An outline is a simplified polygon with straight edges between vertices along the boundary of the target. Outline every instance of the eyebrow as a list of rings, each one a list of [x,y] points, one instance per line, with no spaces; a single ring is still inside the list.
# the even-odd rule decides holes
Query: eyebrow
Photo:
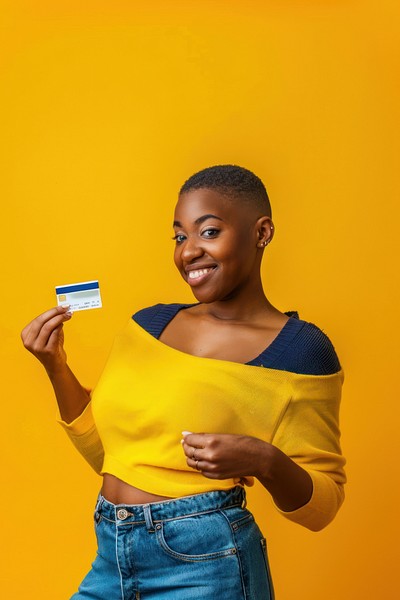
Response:
[[[216,219],[222,221],[223,221],[223,219],[215,215],[211,214],[205,214],[195,220],[194,223],[195,225],[199,225],[209,219]],[[173,223],[173,227],[182,227],[182,223],[178,221],[174,221]]]

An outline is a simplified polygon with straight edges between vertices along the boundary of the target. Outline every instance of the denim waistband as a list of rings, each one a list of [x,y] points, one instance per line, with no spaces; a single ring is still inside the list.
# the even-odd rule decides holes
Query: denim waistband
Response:
[[[100,495],[97,503],[96,510],[96,514],[112,522],[128,524],[143,522],[149,525],[149,521],[153,522],[169,520],[193,514],[206,513],[215,510],[238,506],[245,507],[246,503],[246,492],[241,486],[237,486],[229,490],[218,490],[154,503],[134,505],[124,504],[113,504]]]

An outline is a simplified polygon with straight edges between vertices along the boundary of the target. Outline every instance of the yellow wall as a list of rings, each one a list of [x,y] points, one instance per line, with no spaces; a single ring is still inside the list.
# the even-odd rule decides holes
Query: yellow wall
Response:
[[[187,176],[209,164],[233,162],[255,170],[265,181],[273,203],[277,233],[263,268],[268,297],[283,310],[298,309],[302,317],[318,324],[332,337],[346,372],[342,418],[343,446],[348,459],[347,501],[333,524],[318,535],[299,528],[276,515],[266,494],[251,491],[251,501],[267,535],[278,600],[392,599],[398,597],[396,550],[399,536],[398,429],[397,341],[399,177],[399,10],[397,2],[310,0],[239,1],[37,0],[0,0],[1,153],[0,161],[2,269],[0,326],[2,383],[1,456],[2,463],[1,592],[4,599],[66,600],[88,568],[94,551],[91,516],[99,482],[55,423],[55,409],[50,387],[38,363],[22,348],[18,331],[34,316],[54,303],[54,285],[99,278],[105,308],[75,315],[65,328],[70,362],[85,385],[96,383],[114,335],[135,309],[160,301],[186,301],[192,298],[172,266],[171,216],[177,190]]]

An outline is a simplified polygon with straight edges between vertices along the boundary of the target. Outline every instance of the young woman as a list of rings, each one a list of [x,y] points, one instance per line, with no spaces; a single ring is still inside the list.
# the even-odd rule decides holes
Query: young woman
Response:
[[[225,165],[208,168],[194,175],[182,186],[174,216],[175,263],[183,279],[189,284],[198,303],[159,305],[137,311],[116,340],[110,357],[93,395],[84,389],[68,367],[63,344],[63,324],[72,317],[67,308],[52,308],[32,321],[22,332],[23,344],[43,363],[55,390],[63,426],[76,447],[104,479],[95,514],[99,553],[73,600],[216,600],[257,600],[274,598],[264,538],[246,506],[245,487],[257,478],[272,497],[278,511],[291,520],[316,531],[331,522],[343,500],[344,463],[339,444],[338,412],[343,373],[331,342],[316,326],[299,319],[296,313],[282,313],[270,304],[262,288],[260,268],[263,253],[275,233],[268,196],[261,179],[242,167]]]

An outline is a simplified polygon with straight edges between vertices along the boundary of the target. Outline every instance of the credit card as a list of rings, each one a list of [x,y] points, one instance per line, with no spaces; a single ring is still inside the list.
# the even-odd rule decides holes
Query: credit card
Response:
[[[60,286],[56,286],[57,305],[70,305],[70,309],[72,312],[97,308],[101,308],[102,305],[98,280],[93,280],[95,281],[84,282]]]

